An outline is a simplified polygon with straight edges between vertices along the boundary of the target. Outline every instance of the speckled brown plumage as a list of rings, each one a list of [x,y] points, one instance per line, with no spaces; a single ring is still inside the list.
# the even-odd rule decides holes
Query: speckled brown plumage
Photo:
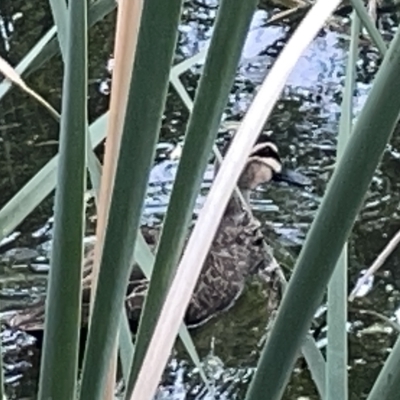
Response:
[[[243,210],[239,215],[235,214],[225,215],[221,222],[204,265],[185,316],[185,321],[188,326],[196,326],[205,322],[217,313],[229,308],[242,291],[247,277],[259,271],[269,264],[272,256],[263,248],[263,238],[259,222]],[[143,300],[142,293],[147,291],[147,280],[141,280],[128,295],[126,299],[126,307],[129,319],[133,321],[138,319]]]
[[[271,263],[271,255],[264,245],[260,224],[242,205],[239,199],[233,195],[226,209],[206,260],[186,313],[185,322],[190,326],[197,326],[205,322],[218,313],[230,307],[243,290],[247,277],[266,269]],[[257,153],[250,157],[239,181],[242,190],[249,191],[255,188],[258,184],[267,182],[272,179],[276,168],[280,168],[279,156],[274,154],[276,149],[274,145],[265,153],[265,148],[270,144],[263,142],[261,149],[270,159],[260,156],[260,145],[255,148]],[[148,283],[136,264],[132,271],[126,294],[126,311],[132,327],[137,323],[148,287]],[[38,330],[43,329],[44,317],[44,300],[34,305],[13,316],[9,321],[9,325],[25,330]],[[82,318],[82,324],[87,325],[90,298],[93,249],[89,249],[86,255],[83,269]],[[149,245],[154,248],[158,240],[159,231],[152,228],[142,227],[142,233]],[[251,181],[256,178],[257,182]]]

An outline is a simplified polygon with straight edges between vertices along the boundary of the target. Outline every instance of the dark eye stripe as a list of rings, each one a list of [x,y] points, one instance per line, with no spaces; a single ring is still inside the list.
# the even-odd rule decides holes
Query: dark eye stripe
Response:
[[[251,153],[251,156],[257,156],[263,158],[273,158],[280,162],[281,162],[281,160],[279,154],[272,148],[269,146],[267,145],[263,147],[254,152]],[[267,143],[272,143],[270,142],[269,142]]]
[[[281,162],[280,156],[279,155],[272,147],[268,146],[263,146],[263,148],[251,153],[250,156],[269,157],[273,158]],[[276,143],[272,140],[270,135],[263,133],[261,133],[256,142],[255,147],[258,145],[267,144],[271,144],[277,147]],[[231,140],[230,140],[222,146],[221,153],[224,157],[225,156],[229,147],[231,143]]]

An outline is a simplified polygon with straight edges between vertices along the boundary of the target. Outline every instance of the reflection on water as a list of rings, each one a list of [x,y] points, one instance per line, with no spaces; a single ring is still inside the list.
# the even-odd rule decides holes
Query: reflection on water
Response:
[[[266,233],[283,265],[291,268],[315,214],[332,171],[334,159],[348,42],[347,33],[336,33],[326,28],[309,48],[290,77],[289,83],[266,128],[272,130],[287,165],[298,169],[312,180],[312,186],[305,191],[276,185],[260,189],[253,198],[254,213],[263,221]],[[258,282],[252,282],[233,309],[194,333],[196,343],[217,398],[226,399],[242,398],[254,371],[265,337],[267,321],[266,295]],[[349,322],[351,399],[364,398],[381,367],[395,339],[395,332],[369,311],[375,311],[394,321],[399,320],[399,252],[394,252],[365,295],[351,304]],[[1,100],[0,117],[0,180],[0,207],[56,152],[56,146],[48,143],[57,139],[58,127],[42,109],[19,92],[14,90]],[[372,183],[350,241],[350,285],[355,284],[360,272],[368,266],[398,228],[400,218],[398,196],[400,188],[398,135],[394,135]],[[51,233],[51,216],[52,199],[48,199],[18,229],[18,234],[2,246],[1,288],[2,310],[14,308],[16,303],[25,304],[42,295],[45,287],[46,275],[38,275],[37,270],[47,266],[48,240]],[[243,116],[256,89],[270,68],[289,34],[286,26],[264,27],[269,14],[260,9],[255,16],[224,118],[238,120]],[[182,141],[188,114],[175,92],[170,91],[156,161],[153,169],[143,218],[146,223],[159,224],[165,211],[177,165],[169,155],[175,144]],[[53,24],[46,1],[31,3],[15,1],[0,4],[0,19],[3,38],[0,42],[0,54],[14,65]],[[31,337],[21,332],[6,331],[1,332],[5,357],[7,391],[16,398],[32,398],[35,391],[38,354]],[[110,77],[107,67],[112,48],[114,15],[92,29],[90,41],[90,120],[105,112],[109,98],[104,94]],[[177,62],[198,52],[208,45],[216,12],[217,1],[187,2],[184,9],[176,58]],[[157,398],[164,399],[193,398],[210,398],[186,354],[179,345],[170,363]],[[61,59],[57,57],[28,79],[28,83],[46,97],[56,108],[60,105]],[[359,112],[380,59],[377,52],[364,43],[357,69],[359,80],[356,90],[355,107]],[[317,398],[315,389],[303,364],[299,362],[284,398]],[[197,86],[200,65],[182,75],[182,80],[192,96]],[[211,164],[205,176],[202,194],[206,193],[212,178]],[[319,344],[324,345],[326,329],[323,325],[318,337]],[[383,22],[389,37],[392,24],[389,17]],[[196,208],[202,205],[201,195]],[[324,322],[324,313],[317,320]],[[221,131],[220,142],[226,136]]]

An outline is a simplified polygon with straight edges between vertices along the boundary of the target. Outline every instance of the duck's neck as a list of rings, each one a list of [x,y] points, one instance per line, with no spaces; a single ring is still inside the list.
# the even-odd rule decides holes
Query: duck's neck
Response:
[[[235,188],[225,210],[224,217],[228,217],[236,215],[243,213],[243,206],[242,202],[237,193]],[[251,189],[242,187],[239,189],[243,196],[247,204],[250,205],[250,195]],[[216,161],[215,164],[214,175],[214,179],[217,174],[220,166],[218,161]],[[237,182],[241,182],[241,176]],[[248,186],[243,184],[240,186]]]
[[[244,206],[243,206],[242,202],[237,193],[235,189],[229,201],[225,210],[224,216],[231,216],[243,213]],[[250,190],[245,190],[241,189],[241,194],[242,192],[243,197],[247,204],[250,204]]]

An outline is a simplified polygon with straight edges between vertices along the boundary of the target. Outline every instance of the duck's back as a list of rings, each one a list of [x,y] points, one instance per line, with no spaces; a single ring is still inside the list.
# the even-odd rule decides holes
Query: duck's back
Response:
[[[230,307],[243,290],[247,277],[257,272],[267,264],[270,257],[263,244],[263,237],[259,222],[246,212],[242,212],[238,215],[223,218],[205,262],[186,314],[186,323],[191,326],[202,324],[217,313]]]
[[[263,237],[259,222],[246,212],[224,216],[219,227],[204,265],[186,313],[185,320],[189,326],[196,326],[205,322],[217,313],[230,307],[243,289],[247,276],[255,273],[269,263],[270,255],[265,250],[263,244]],[[127,290],[126,308],[132,327],[136,327],[141,311],[148,286],[148,282],[138,266],[134,264]],[[45,305],[44,299],[36,304],[17,314],[9,321],[11,325],[28,331],[43,329]],[[91,286],[91,274],[93,254],[93,248],[87,251],[87,259],[84,266],[84,280],[82,298],[82,325],[87,325]],[[142,232],[152,248],[156,246],[159,238],[159,231],[152,228],[143,228]]]

